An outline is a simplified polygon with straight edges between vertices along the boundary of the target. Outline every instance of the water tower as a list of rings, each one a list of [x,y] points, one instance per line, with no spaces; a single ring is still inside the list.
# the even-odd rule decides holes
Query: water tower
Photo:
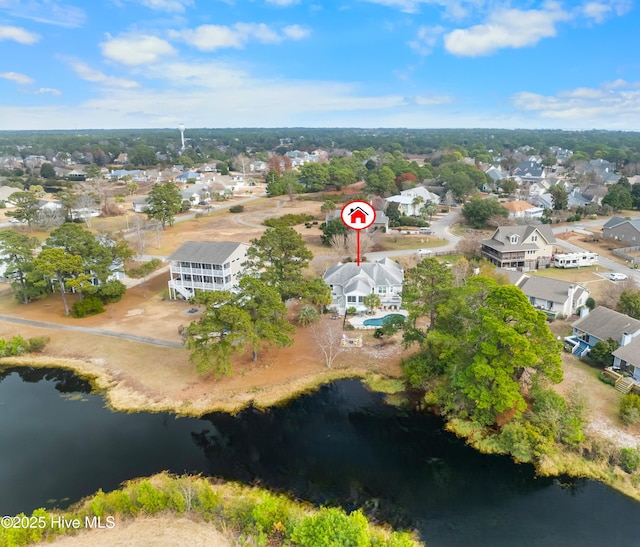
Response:
[[[185,142],[184,137],[185,125],[181,123],[178,127],[181,135],[181,150],[184,151],[185,149]]]

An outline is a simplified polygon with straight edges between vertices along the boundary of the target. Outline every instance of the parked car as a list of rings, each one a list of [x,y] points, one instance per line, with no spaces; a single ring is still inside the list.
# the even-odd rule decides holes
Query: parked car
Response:
[[[620,281],[625,280],[629,277],[625,274],[615,272],[611,272],[609,275],[609,279],[613,281]]]
[[[432,251],[429,249],[418,249],[417,251],[418,255],[426,255],[431,254]]]

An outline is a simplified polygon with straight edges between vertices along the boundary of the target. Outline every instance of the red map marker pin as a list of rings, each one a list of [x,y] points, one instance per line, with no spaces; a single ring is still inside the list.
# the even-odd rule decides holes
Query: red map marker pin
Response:
[[[341,219],[345,226],[357,232],[357,263],[359,267],[361,261],[360,244],[360,231],[368,228],[374,224],[376,216],[375,208],[370,203],[359,200],[348,202],[341,210]]]

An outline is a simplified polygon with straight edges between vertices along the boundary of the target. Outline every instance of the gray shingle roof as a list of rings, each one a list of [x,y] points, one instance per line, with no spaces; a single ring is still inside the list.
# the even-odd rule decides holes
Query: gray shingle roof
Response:
[[[323,277],[326,283],[330,285],[338,285],[345,286],[352,280],[357,277],[369,278],[373,282],[374,286],[389,286],[402,284],[404,277],[403,271],[397,263],[387,258],[371,263],[361,263],[359,267],[355,262],[345,263],[340,263],[328,269]]]
[[[581,286],[576,284],[560,280],[537,276],[523,276],[518,286],[528,297],[533,297],[563,304],[565,303],[568,297],[570,285],[574,287],[573,299],[574,301],[582,294],[585,289]]]
[[[610,228],[615,226],[624,222],[626,222],[626,220],[628,220],[623,217],[616,217],[614,216],[606,222],[603,226],[603,228]]]
[[[623,333],[634,333],[640,330],[640,321],[613,310],[599,306],[587,315],[572,323],[572,327],[577,328],[602,340],[611,338],[619,342]]]
[[[613,355],[629,363],[636,365],[640,365],[640,336],[637,336],[632,339],[630,343],[625,346],[619,347],[615,352],[614,350]]]
[[[237,242],[184,242],[167,260],[189,262],[196,262],[210,264],[223,264],[238,247],[242,246],[249,247],[246,244]]]
[[[491,239],[483,240],[482,243],[487,246],[502,251],[538,249],[538,245],[534,243],[521,243],[526,239],[535,231],[548,243],[555,243],[556,240],[550,227],[546,225],[537,226],[523,225],[517,225],[515,226],[501,226],[496,229]],[[510,243],[509,237],[514,234],[519,236],[518,243]]]

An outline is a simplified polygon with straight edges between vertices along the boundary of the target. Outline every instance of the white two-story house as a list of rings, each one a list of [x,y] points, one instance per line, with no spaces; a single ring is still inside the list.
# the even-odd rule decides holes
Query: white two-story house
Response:
[[[168,283],[170,298],[177,299],[179,295],[187,300],[194,295],[196,290],[207,291],[213,291],[234,290],[237,286],[242,268],[242,264],[246,261],[247,244],[235,242],[185,242],[168,258],[170,265],[170,279]]]
[[[404,273],[399,264],[388,258],[384,258],[378,261],[362,263],[358,266],[355,262],[339,263],[327,270],[323,278],[332,291],[332,302],[330,307],[335,308],[339,314],[344,314],[347,309],[352,307],[359,311],[365,311],[364,297],[372,293],[378,294],[381,300],[381,309],[398,310],[402,302],[401,298]]]

